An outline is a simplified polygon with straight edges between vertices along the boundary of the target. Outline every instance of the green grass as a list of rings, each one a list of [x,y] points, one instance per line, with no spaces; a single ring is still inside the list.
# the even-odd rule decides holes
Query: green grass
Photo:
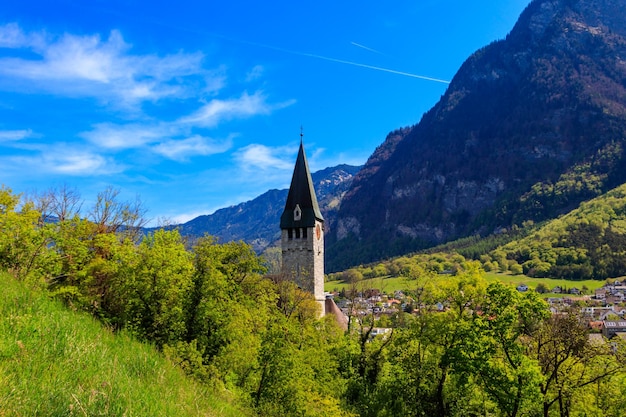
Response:
[[[411,287],[411,281],[401,277],[386,277],[382,278],[364,279],[358,285],[359,290],[374,289],[378,289],[388,293],[392,293],[396,290],[405,290]],[[329,281],[325,283],[325,291],[333,291],[335,290],[340,291],[345,288],[347,291],[350,287],[350,284],[343,281]]]
[[[240,416],[247,415],[228,400],[226,393],[217,394],[215,390],[189,379],[151,346],[140,343],[125,333],[115,334],[104,328],[92,317],[74,312],[49,299],[45,293],[30,290],[4,273],[0,273],[0,403],[0,416]]]
[[[571,288],[575,287],[581,290],[583,286],[588,288],[591,292],[603,286],[606,281],[602,280],[588,280],[576,281],[560,279],[546,278],[534,278],[523,275],[514,275],[488,272],[490,273],[485,273],[485,277],[488,282],[497,280],[505,283],[509,283],[516,286],[522,283],[526,284],[530,289],[535,289],[538,284],[542,283],[550,289],[559,286],[562,288]]]
[[[488,282],[495,281],[499,281],[516,286],[521,283],[525,283],[530,288],[534,290],[540,282],[544,284],[550,289],[559,286],[569,288],[576,287],[580,289],[585,285],[591,292],[603,286],[605,281],[592,280],[576,281],[546,278],[533,278],[522,275],[517,275],[494,273],[485,273],[485,278]],[[358,284],[360,289],[368,289],[372,288],[381,289],[387,293],[392,293],[396,290],[405,290],[412,289],[415,282],[402,277],[387,277],[379,278],[367,279]],[[348,290],[351,285],[343,281],[329,281],[325,283],[325,291],[329,291],[340,290],[344,288]]]

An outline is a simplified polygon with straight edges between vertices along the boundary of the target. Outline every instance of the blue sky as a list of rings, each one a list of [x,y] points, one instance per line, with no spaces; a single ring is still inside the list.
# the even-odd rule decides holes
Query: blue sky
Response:
[[[88,208],[97,193],[109,187],[119,189],[121,200],[141,199],[153,224],[163,220],[179,222],[257,197],[267,189],[288,187],[303,125],[306,151],[312,171],[342,163],[362,164],[391,130],[419,122],[421,115],[435,104],[464,60],[473,52],[508,33],[529,0],[503,0],[338,1],[195,1],[71,0],[21,1],[5,2],[0,10],[0,183],[16,192],[28,194],[65,186],[78,190]]]

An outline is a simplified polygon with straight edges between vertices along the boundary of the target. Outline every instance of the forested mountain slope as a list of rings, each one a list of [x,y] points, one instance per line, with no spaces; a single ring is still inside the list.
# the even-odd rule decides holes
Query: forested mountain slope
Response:
[[[582,201],[595,197],[626,181],[626,13],[623,2],[615,0],[535,0],[525,10],[508,36],[474,53],[461,67],[441,100],[414,127],[392,133],[373,155],[353,182],[341,205],[336,221],[328,235],[328,269],[334,270],[478,233],[485,234],[529,220],[546,220],[573,209]]]
[[[569,279],[602,279],[626,275],[626,184],[625,184],[601,196],[581,204],[580,207],[565,215],[551,221],[527,237],[509,243],[491,253],[492,259],[512,259],[521,264],[526,275],[537,277],[553,277]]]

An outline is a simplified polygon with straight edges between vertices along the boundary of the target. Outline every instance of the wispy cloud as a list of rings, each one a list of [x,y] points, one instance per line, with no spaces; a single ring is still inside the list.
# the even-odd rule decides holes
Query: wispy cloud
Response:
[[[19,48],[28,47],[37,50],[41,50],[44,46],[46,42],[45,40],[46,36],[44,32],[26,34],[21,29],[17,23],[8,23],[8,24],[0,26],[0,47],[5,48]]]
[[[165,56],[149,55],[135,55],[131,53],[132,45],[126,43],[119,31],[112,30],[107,39],[101,39],[100,35],[82,36],[67,34],[55,37],[41,33],[26,33],[15,23],[0,26],[0,46],[15,51],[14,55],[0,58],[0,81],[5,83],[16,80],[28,81],[30,89],[35,88],[52,93],[73,96],[89,96],[98,98],[108,103],[119,106],[135,105],[146,100],[154,101],[169,97],[184,95],[186,87],[180,79],[203,74],[202,61],[204,57],[201,53],[179,53]],[[34,54],[33,58],[24,58],[20,50],[28,50]]]
[[[87,152],[76,152],[76,153],[49,155],[44,155],[43,162],[49,166],[51,171],[71,175],[90,175],[116,172],[117,171],[103,156]]]
[[[232,139],[229,138],[221,142],[210,138],[202,137],[197,135],[189,138],[178,140],[168,140],[153,147],[153,151],[170,159],[182,162],[188,160],[190,156],[203,156],[225,152],[232,147]]]
[[[264,67],[260,65],[255,65],[246,75],[246,82],[250,82],[255,80],[261,77],[265,71]]]
[[[32,130],[28,129],[24,130],[10,130],[0,131],[0,142],[9,142],[18,141],[32,136]]]
[[[235,154],[235,158],[239,165],[244,169],[261,170],[275,169],[284,170],[292,169],[294,149],[286,147],[270,147],[260,144],[251,144],[238,150]]]
[[[86,139],[94,145],[105,149],[116,150],[138,148],[167,138],[172,134],[172,130],[162,123],[152,125],[135,123],[127,124],[100,123],[95,125],[93,130],[80,133],[80,136]]]
[[[176,225],[185,223],[200,216],[201,216],[213,213],[217,209],[213,208],[204,208],[196,211],[184,213],[179,213],[167,219],[172,224]]]
[[[162,122],[155,124],[121,124],[121,125],[106,123],[95,125],[93,130],[79,134],[93,145],[105,151],[118,151],[126,149],[145,149],[172,160],[180,162],[187,162],[191,156],[205,156],[225,152],[232,147],[232,135],[222,141],[198,135],[184,136],[189,127],[173,122]]]
[[[260,91],[251,95],[245,92],[239,98],[227,99],[214,99],[190,114],[173,121],[147,122],[122,124],[108,123],[99,123],[94,125],[92,130],[82,132],[78,134],[95,146],[110,151],[143,148],[150,148],[154,152],[164,157],[182,162],[188,160],[191,155],[208,155],[225,152],[232,146],[232,134],[226,140],[219,140],[211,139],[200,134],[189,134],[195,130],[204,130],[213,128],[223,122],[234,119],[244,119],[259,115],[266,115],[277,109],[290,105],[292,101],[275,104],[268,103],[266,98]]]
[[[191,125],[209,128],[217,126],[220,122],[237,118],[245,118],[257,115],[266,115],[277,109],[286,107],[294,103],[294,100],[270,105],[267,101],[266,96],[261,92],[257,92],[251,95],[245,92],[238,98],[228,99],[224,100],[220,99],[215,99],[208,102],[199,109],[190,115],[179,118],[178,123]]]
[[[36,155],[30,156],[14,156],[5,158],[4,164],[17,168],[23,172],[36,173],[60,174],[74,176],[93,176],[106,175],[121,172],[125,169],[111,158],[106,157],[90,150],[83,150],[77,149],[73,146],[65,144],[57,144],[54,148],[42,147],[40,151]]]

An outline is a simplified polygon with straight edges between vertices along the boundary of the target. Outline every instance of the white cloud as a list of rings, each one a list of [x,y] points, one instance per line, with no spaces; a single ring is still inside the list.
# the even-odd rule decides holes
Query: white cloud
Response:
[[[94,130],[79,134],[97,147],[110,151],[144,148],[148,149],[157,154],[176,161],[185,162],[192,156],[203,156],[225,152],[232,147],[233,134],[221,141],[198,135],[186,137],[184,134],[186,127],[175,123],[137,124],[117,125],[108,123],[94,125]]]
[[[264,67],[260,65],[255,65],[246,75],[246,81],[249,82],[253,81],[260,78],[263,75],[264,71]]]
[[[117,150],[139,148],[151,146],[154,152],[171,159],[185,162],[191,155],[207,155],[224,152],[232,146],[232,134],[226,141],[218,141],[198,135],[189,136],[189,131],[196,128],[211,128],[226,120],[250,117],[261,114],[268,114],[275,109],[291,104],[290,102],[273,105],[268,104],[264,95],[260,91],[252,95],[244,92],[240,98],[224,100],[215,99],[190,115],[171,122],[134,123],[124,124],[103,123],[95,124],[91,131],[81,132],[79,135],[98,147],[110,150]]]
[[[80,153],[46,156],[44,157],[44,161],[50,166],[51,170],[62,174],[75,175],[92,175],[96,173],[111,172],[107,167],[107,160],[102,156],[86,152],[82,152]]]
[[[32,132],[29,128],[25,130],[10,130],[0,131],[0,142],[18,141],[26,138],[32,136]]]
[[[212,100],[208,103],[192,114],[179,119],[180,123],[206,127],[216,127],[221,121],[236,118],[243,118],[261,114],[269,114],[273,108],[266,101],[265,97],[260,91],[250,96],[246,91],[239,98],[226,100],[216,99]]]
[[[214,213],[216,209],[209,209],[203,210],[193,212],[176,214],[172,217],[166,218],[173,224],[182,224],[187,222],[200,216]]]
[[[265,170],[271,169],[288,170],[293,168],[293,149],[285,147],[270,147],[260,144],[251,144],[240,149],[235,153],[235,157],[240,166],[244,169],[250,168],[256,170],[260,169]]]
[[[153,151],[170,159],[180,161],[185,161],[191,156],[202,156],[226,152],[232,145],[232,141],[230,138],[222,142],[196,135],[187,139],[177,140],[168,140],[158,144],[153,147]]]
[[[14,172],[21,172],[31,174],[43,173],[50,174],[57,174],[77,176],[93,176],[104,175],[122,172],[124,168],[111,159],[88,150],[77,150],[74,146],[58,144],[53,147],[42,147],[37,155],[33,156],[18,156],[8,157],[4,159],[3,164],[8,169]]]
[[[147,55],[134,55],[130,53],[131,46],[125,42],[119,31],[113,30],[104,41],[99,35],[81,36],[65,34],[57,38],[52,38],[41,33],[25,33],[15,24],[0,26],[0,46],[12,49],[28,49],[38,56],[31,59],[14,56],[0,57],[0,79],[6,82],[14,79],[30,81],[29,88],[34,87],[57,94],[87,96],[95,97],[118,106],[133,106],[145,100],[155,101],[167,97],[178,97],[188,94],[183,79],[193,77],[207,78],[202,67],[203,54],[199,53],[179,53],[165,56]],[[217,88],[223,83],[219,80],[210,87]]]
[[[115,150],[139,148],[152,143],[158,142],[168,137],[172,133],[172,129],[165,124],[148,125],[140,124],[132,124],[120,125],[108,123],[101,123],[94,126],[94,130],[80,133],[80,136],[86,139],[98,147]]]
[[[45,43],[45,36],[43,33],[25,34],[16,23],[8,23],[8,24],[0,26],[0,48],[15,48],[30,47],[36,49],[42,48]]]

